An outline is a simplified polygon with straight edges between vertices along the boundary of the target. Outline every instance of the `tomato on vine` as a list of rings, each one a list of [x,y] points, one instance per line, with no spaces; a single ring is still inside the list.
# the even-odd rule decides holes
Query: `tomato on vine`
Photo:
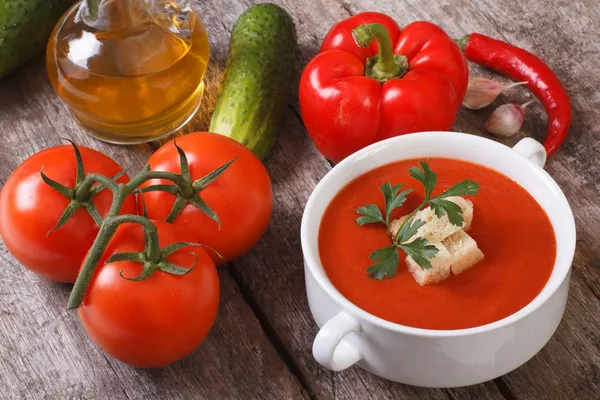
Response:
[[[214,263],[204,248],[193,244],[193,236],[173,225],[159,221],[153,221],[150,225],[141,226],[135,223],[121,223],[108,244],[92,277],[78,312],[85,329],[96,344],[113,357],[137,367],[159,367],[167,365],[186,356],[202,343],[212,326],[216,316],[219,302],[219,279]],[[146,248],[148,233],[154,236]]]
[[[17,168],[0,195],[0,231],[10,252],[29,268],[53,279],[74,282],[68,304],[68,309],[77,309],[86,330],[94,342],[117,359],[139,367],[158,367],[167,365],[188,355],[203,341],[215,320],[219,301],[218,275],[212,258],[221,259],[217,251],[213,257],[204,248],[213,245],[224,252],[227,261],[250,248],[262,235],[269,221],[272,205],[270,180],[260,161],[249,151],[232,139],[212,134],[197,134],[180,139],[190,156],[174,142],[159,150],[144,169],[129,180],[119,166],[106,156],[86,148],[62,146],[38,153]],[[166,212],[160,221],[153,221],[144,216],[136,215],[135,194],[142,192],[149,203],[148,214]],[[156,202],[167,200],[169,211]],[[218,231],[221,225],[226,227],[224,232]]]
[[[0,193],[0,234],[8,250],[22,265],[36,273],[54,281],[74,283],[81,263],[99,231],[99,226],[109,210],[112,200],[112,193],[99,185],[92,187],[82,186],[86,173],[98,173],[111,177],[117,177],[116,182],[125,183],[129,181],[127,175],[118,176],[123,169],[110,157],[89,148],[61,145],[36,153],[24,162],[11,174]],[[124,200],[121,213],[136,213],[135,197],[130,196]]]
[[[160,179],[150,180],[141,185],[143,201],[138,204],[141,213],[144,204],[149,219],[165,220],[188,231],[198,242],[211,247],[221,254],[222,258],[212,254],[214,262],[218,264],[230,261],[244,254],[256,244],[266,231],[272,212],[272,188],[269,176],[261,161],[248,149],[234,140],[221,135],[205,132],[199,132],[183,136],[167,143],[156,151],[149,159],[150,171],[165,171],[181,174],[183,180],[174,184]],[[216,175],[209,175],[210,171],[216,171]]]

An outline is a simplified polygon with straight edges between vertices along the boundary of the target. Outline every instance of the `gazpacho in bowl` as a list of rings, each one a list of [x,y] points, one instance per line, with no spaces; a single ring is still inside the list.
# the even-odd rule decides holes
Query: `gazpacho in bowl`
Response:
[[[342,295],[362,309],[374,315],[394,323],[425,329],[462,329],[484,325],[504,318],[520,310],[539,294],[549,279],[556,257],[556,241],[551,223],[545,211],[525,189],[507,176],[481,165],[465,161],[442,158],[425,158],[399,161],[377,168],[358,177],[343,188],[329,204],[322,218],[319,231],[319,253],[321,262],[329,279]],[[377,206],[385,220],[385,204],[380,187],[386,183],[406,185],[401,190],[411,190],[402,206],[392,211],[390,220],[395,220],[413,211],[425,198],[424,185],[409,177],[409,168],[419,166],[420,161],[425,162],[438,178],[432,196],[439,194],[461,181],[470,180],[480,184],[478,193],[467,198],[472,204],[472,214],[468,234],[474,239],[484,256],[475,266],[441,281],[420,286],[413,278],[405,261],[406,253],[398,248],[400,264],[394,275],[375,279],[367,270],[375,263],[370,257],[373,252],[390,246],[390,233],[384,223],[357,224],[357,209],[368,204]]]
[[[510,372],[531,358],[548,342],[560,323],[566,306],[576,236],[573,214],[564,195],[554,180],[542,169],[547,155],[543,146],[531,138],[524,138],[513,148],[477,136],[448,132],[424,132],[387,139],[354,153],[335,166],[316,186],[305,207],[301,227],[301,237],[308,305],[319,328],[311,352],[318,363],[333,371],[340,371],[355,364],[377,375],[400,383],[430,387],[455,387],[480,383]]]

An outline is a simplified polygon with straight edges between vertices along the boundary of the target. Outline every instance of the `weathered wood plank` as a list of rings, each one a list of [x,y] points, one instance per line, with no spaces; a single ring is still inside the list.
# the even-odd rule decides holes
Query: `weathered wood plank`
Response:
[[[564,392],[575,398],[592,398],[597,395],[598,381],[591,378],[597,373],[600,311],[598,307],[600,251],[596,238],[600,215],[597,199],[600,169],[596,161],[600,143],[593,139],[598,130],[600,99],[592,88],[600,86],[600,77],[593,67],[600,62],[598,46],[592,37],[595,30],[590,21],[598,20],[599,4],[592,2],[574,4],[564,1],[519,3],[515,1],[496,2],[491,6],[488,2],[420,1],[379,1],[375,7],[371,1],[317,1],[308,7],[296,2],[282,0],[277,2],[290,10],[296,20],[303,63],[317,52],[322,36],[332,24],[352,13],[374,9],[395,16],[401,25],[420,18],[435,21],[456,38],[472,31],[479,31],[533,50],[551,65],[562,78],[572,97],[575,116],[570,135],[562,150],[550,159],[548,170],[562,186],[574,208],[580,237],[574,268],[572,290],[564,322],[549,345],[527,365],[493,383],[443,392],[405,387],[378,379],[358,369],[332,374],[319,367],[312,359],[310,348],[316,329],[305,303],[298,304],[297,298],[304,298],[303,275],[299,239],[299,226],[303,207],[311,189],[330,168],[302,132],[298,122],[290,116],[274,154],[266,161],[276,188],[276,204],[273,222],[263,241],[249,256],[234,263],[232,267],[235,276],[254,298],[271,329],[281,336],[281,342],[296,364],[302,380],[318,398],[352,398],[353,394],[387,398],[432,398],[448,396],[454,398],[539,398],[544,393],[553,393],[556,399]],[[504,141],[509,145],[528,135],[542,141],[547,121],[541,105],[536,104],[529,111],[521,134]],[[482,129],[485,120],[493,108],[478,112],[460,111],[454,130],[488,136]],[[524,90],[514,90],[500,97],[496,104],[511,102],[522,103],[530,98]],[[478,75],[491,75],[474,65],[471,73]]]
[[[306,397],[301,386],[285,365],[265,335],[259,323],[227,271],[221,270],[221,304],[216,323],[207,339],[191,356],[166,368],[153,370],[136,369],[105,355],[87,336],[75,312],[65,309],[71,285],[52,283],[33,274],[19,265],[1,244],[0,252],[0,398],[22,398],[149,399],[209,399],[221,398],[254,399],[258,396],[269,399],[298,399]],[[42,60],[38,59],[10,78],[0,82],[0,130],[3,140],[0,146],[0,178],[6,179],[15,167],[28,156],[44,148],[59,144],[61,137],[71,138],[77,142],[105,152],[121,162],[125,168],[136,171],[143,165],[151,150],[151,146],[122,147],[103,144],[84,135],[54,94],[46,79]]]

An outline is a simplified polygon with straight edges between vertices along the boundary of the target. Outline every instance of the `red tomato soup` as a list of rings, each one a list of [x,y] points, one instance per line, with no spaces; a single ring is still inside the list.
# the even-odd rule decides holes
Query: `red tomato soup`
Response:
[[[506,176],[480,165],[452,159],[433,158],[425,160],[439,177],[434,195],[465,179],[473,180],[482,185],[479,194],[468,197],[474,204],[474,218],[469,232],[485,255],[485,259],[460,275],[453,275],[439,283],[419,286],[407,269],[404,254],[400,253],[400,264],[396,276],[379,281],[367,276],[366,269],[374,262],[369,259],[370,252],[391,245],[384,224],[357,226],[355,209],[366,204],[376,204],[383,210],[384,202],[379,186],[386,182],[403,183],[415,190],[408,198],[404,206],[394,212],[393,219],[409,213],[422,201],[424,195],[422,184],[408,176],[408,168],[418,165],[418,160],[408,160],[386,165],[360,176],[341,190],[331,202],[322,218],[319,236],[319,248],[321,261],[330,280],[343,296],[365,311],[391,322],[418,328],[445,330],[469,328],[491,323],[513,314],[531,302],[541,291],[549,279],[556,258],[556,241],[553,228],[544,210],[526,190]]]

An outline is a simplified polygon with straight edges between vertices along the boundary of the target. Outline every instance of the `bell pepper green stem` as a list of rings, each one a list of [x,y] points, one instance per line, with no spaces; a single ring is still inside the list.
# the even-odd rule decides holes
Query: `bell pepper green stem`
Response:
[[[352,34],[357,45],[362,48],[369,46],[375,39],[377,41],[379,52],[377,56],[371,57],[367,60],[366,64],[365,75],[375,79],[382,83],[394,78],[400,77],[408,71],[409,67],[407,58],[405,56],[394,54],[393,50],[393,46],[388,32],[382,24],[374,23],[360,25],[352,30]]]

